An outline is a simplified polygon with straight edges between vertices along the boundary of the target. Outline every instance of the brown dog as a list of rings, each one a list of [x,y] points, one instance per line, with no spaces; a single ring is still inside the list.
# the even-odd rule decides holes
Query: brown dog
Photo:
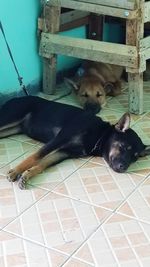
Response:
[[[115,96],[121,93],[121,76],[123,72],[123,67],[122,67],[115,65],[107,64],[100,62],[87,61],[81,66],[83,67],[79,68],[75,77],[73,80],[66,78],[65,79],[66,82],[72,85],[77,96],[81,104],[84,108],[84,109],[89,110],[95,113],[98,113],[103,106],[105,105],[106,101],[106,95],[113,96]]]

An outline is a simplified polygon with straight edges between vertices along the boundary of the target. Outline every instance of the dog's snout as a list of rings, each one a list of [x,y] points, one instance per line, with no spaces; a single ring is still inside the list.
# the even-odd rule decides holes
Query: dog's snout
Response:
[[[119,172],[124,172],[125,171],[125,167],[123,163],[118,163],[116,167],[116,170]]]
[[[115,162],[117,163],[112,163],[111,166],[113,170],[119,173],[122,173],[126,171],[127,167],[127,165],[123,163],[119,162]]]
[[[93,113],[96,114],[101,110],[101,108],[100,104],[94,103],[86,103],[84,107],[84,109]]]

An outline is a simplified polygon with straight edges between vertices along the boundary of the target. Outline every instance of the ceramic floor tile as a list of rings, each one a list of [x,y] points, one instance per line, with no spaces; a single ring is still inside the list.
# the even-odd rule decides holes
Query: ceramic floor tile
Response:
[[[44,189],[48,190],[52,190],[54,188],[67,177],[71,174],[81,166],[85,164],[89,159],[90,158],[84,158],[82,159],[73,159],[67,160],[52,167],[48,168],[40,174],[37,175],[32,178],[28,181],[28,185],[37,186]],[[22,161],[32,154],[36,152],[39,148],[40,146],[36,145],[38,146],[35,146],[27,152],[22,155],[15,160],[5,166],[0,169],[0,173],[4,175],[6,175],[8,171],[16,166]]]
[[[29,143],[27,144],[34,145],[39,144],[39,141],[33,139],[23,134],[17,134],[19,135],[14,135],[9,137],[9,139],[21,142]]]
[[[67,255],[65,255],[38,245],[38,244],[24,240],[18,237],[13,235],[6,232],[0,231],[0,266],[3,267],[42,267],[60,267],[67,259]]]
[[[101,208],[94,209],[91,205],[89,205],[55,194],[50,193],[48,195],[36,203],[33,207],[29,209],[13,222],[6,227],[5,230],[10,232],[15,233],[23,237],[42,244],[50,248],[56,249],[62,253],[66,253],[70,255],[75,251],[78,247],[99,225],[106,217],[110,215],[110,212]]]
[[[135,132],[139,135],[142,140],[144,144],[149,145],[150,145],[150,112],[143,117],[132,127]],[[150,160],[150,156],[146,156],[138,159],[138,161],[131,165],[128,171],[132,171],[140,173],[144,175],[148,175],[150,172],[150,163],[149,165]]]
[[[141,220],[145,221],[150,224],[150,178],[147,178],[144,183],[140,185],[136,191],[128,198],[126,202],[119,210],[119,212],[136,218]]]
[[[27,183],[34,186],[38,186],[42,188],[47,190],[51,190],[55,188],[56,186],[73,173],[81,166],[84,165],[84,159],[81,160],[77,159],[73,159],[71,160],[67,160],[54,166],[47,169],[42,173],[30,179],[31,180]]]
[[[120,174],[116,173],[109,168],[92,162],[88,162],[82,167],[74,173],[60,185],[54,189],[56,193],[64,194],[82,201],[85,201],[93,205],[96,205],[111,209],[112,210],[116,208],[124,199],[126,197],[133,191],[138,184],[142,181],[143,177],[135,174]]]
[[[9,182],[6,178],[6,176],[0,175],[0,228],[4,227],[7,224],[15,218],[22,212],[32,205],[33,203],[45,194],[48,192],[46,191],[38,188],[34,188],[34,191],[30,186],[30,190],[23,190],[25,191],[20,190],[16,184],[13,184]]]
[[[86,262],[81,261],[73,259],[70,259],[67,263],[62,266],[67,267],[90,267],[94,265],[89,264]]]
[[[127,112],[128,110],[128,87],[129,86],[125,85],[125,89],[119,96],[113,97],[107,100],[106,108],[107,106],[109,109],[113,109],[118,111],[119,112]],[[144,96],[143,101],[144,105],[144,112],[145,112],[149,111],[150,97],[150,82],[144,82]]]
[[[0,168],[7,164],[26,152],[27,151],[28,151],[34,147],[34,145],[29,144],[29,143],[12,140],[8,138],[5,138],[0,140]]]
[[[108,221],[103,224],[99,230],[90,238],[88,240],[84,246],[86,246],[86,252],[83,252],[83,247],[76,252],[73,257],[78,257],[82,260],[86,260],[89,259],[88,250],[90,253],[90,261],[94,266],[109,267],[107,266],[116,267],[148,267],[150,262],[150,225],[139,222],[122,215],[114,214]]]

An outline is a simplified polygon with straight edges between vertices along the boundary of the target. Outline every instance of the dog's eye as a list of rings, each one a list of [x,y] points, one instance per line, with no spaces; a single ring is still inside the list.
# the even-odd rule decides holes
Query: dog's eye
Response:
[[[138,157],[138,152],[135,152],[134,155],[136,157]]]
[[[129,146],[128,145],[127,150],[131,150],[132,148],[133,147]]]
[[[98,97],[102,96],[102,93],[98,92],[97,91],[96,97]]]
[[[88,94],[86,93],[81,95],[83,97],[88,97]]]

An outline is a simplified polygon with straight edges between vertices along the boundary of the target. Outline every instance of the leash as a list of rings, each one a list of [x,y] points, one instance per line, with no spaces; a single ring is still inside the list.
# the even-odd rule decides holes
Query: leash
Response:
[[[21,77],[18,70],[12,54],[10,47],[6,38],[6,37],[3,26],[1,20],[0,22],[0,29],[2,33],[3,37],[4,38],[7,49],[12,62],[15,70],[17,74],[18,80],[21,88],[27,96],[29,95],[26,87],[23,83],[23,77]]]

